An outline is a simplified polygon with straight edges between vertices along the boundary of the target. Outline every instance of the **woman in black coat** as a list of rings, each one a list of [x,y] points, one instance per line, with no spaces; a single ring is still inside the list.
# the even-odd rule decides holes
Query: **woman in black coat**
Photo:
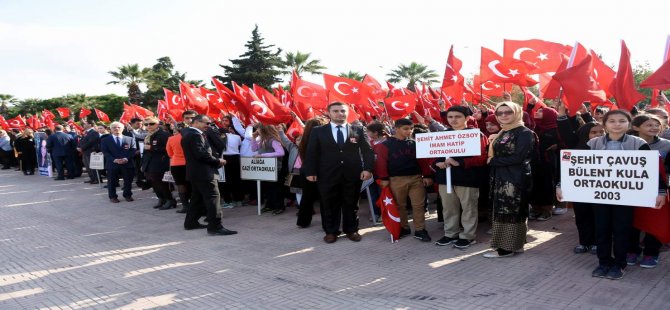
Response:
[[[23,133],[15,142],[15,147],[19,155],[19,159],[21,162],[21,167],[24,175],[34,175],[35,168],[37,164],[36,148],[33,130],[29,128],[26,128]]]

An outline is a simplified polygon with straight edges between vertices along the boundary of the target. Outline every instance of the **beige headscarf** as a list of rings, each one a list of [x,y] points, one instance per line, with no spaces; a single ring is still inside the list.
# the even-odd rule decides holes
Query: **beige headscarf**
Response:
[[[497,111],[501,106],[505,106],[511,108],[514,113],[514,121],[508,124],[503,124],[498,120],[501,127],[501,131],[497,135],[495,139],[489,144],[488,155],[489,161],[493,156],[493,146],[496,140],[505,132],[514,129],[518,127],[524,126],[523,117],[523,110],[520,105],[510,101],[505,101],[498,103],[495,107],[494,111]]]

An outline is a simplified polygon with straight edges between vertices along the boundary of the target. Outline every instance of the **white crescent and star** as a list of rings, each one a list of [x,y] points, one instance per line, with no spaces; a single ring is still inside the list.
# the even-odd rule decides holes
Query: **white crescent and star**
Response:
[[[485,90],[493,90],[493,88],[489,88],[485,85],[490,82],[493,83],[490,81],[485,81],[485,82],[481,84],[482,89]]]
[[[510,77],[506,76],[499,71],[496,66],[496,65],[501,62],[498,60],[494,60],[488,63],[488,68],[497,76],[504,78],[508,78]]]
[[[400,222],[400,218],[398,217],[393,216],[390,212],[391,211],[387,210],[387,214],[389,217],[390,218],[394,221],[399,223]]]
[[[260,107],[262,112],[258,114],[263,115],[265,115],[266,114],[268,110],[267,106],[263,103],[259,101],[255,100],[253,101],[252,101],[250,105],[252,106],[255,105]]]
[[[174,95],[173,97],[172,95],[171,103],[174,105],[179,105],[179,103],[175,100],[179,98],[178,96]]]
[[[391,103],[391,107],[396,110],[399,111],[405,111],[405,109],[404,108],[400,109],[396,106],[396,103],[402,103],[402,101],[394,101]],[[407,107],[410,105],[407,103],[402,104],[406,107]]]
[[[521,54],[525,51],[536,51],[530,48],[524,47],[520,47],[522,48],[518,48],[513,54],[513,58],[521,60]],[[545,55],[546,57],[546,54]]]
[[[346,94],[339,89],[340,85],[344,84],[350,86],[352,86],[345,82],[338,82],[334,83],[333,87],[335,91],[344,96],[350,95],[351,94]]]
[[[296,91],[297,94],[302,97],[309,97],[309,96],[302,93],[302,90],[307,89],[311,89],[310,87],[306,86],[303,85],[303,86],[298,87]]]

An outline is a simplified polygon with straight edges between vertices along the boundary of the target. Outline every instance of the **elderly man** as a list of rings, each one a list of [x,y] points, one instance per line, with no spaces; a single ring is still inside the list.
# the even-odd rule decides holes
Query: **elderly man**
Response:
[[[114,122],[110,124],[111,134],[101,139],[101,149],[105,157],[105,164],[109,181],[108,188],[109,199],[113,203],[119,203],[116,191],[116,187],[118,183],[119,176],[122,176],[124,181],[123,188],[123,196],[126,201],[133,201],[131,188],[135,170],[133,158],[136,150],[136,145],[135,141],[132,137],[124,136],[122,133],[124,126],[119,122]]]

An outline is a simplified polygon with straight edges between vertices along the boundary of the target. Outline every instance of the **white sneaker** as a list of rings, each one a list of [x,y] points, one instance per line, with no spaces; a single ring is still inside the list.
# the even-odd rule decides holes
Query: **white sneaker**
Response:
[[[554,208],[552,212],[554,216],[555,215],[561,215],[567,213],[567,208],[561,208],[557,207],[555,208]]]
[[[483,253],[483,257],[488,258],[497,258],[510,257],[514,255],[516,253],[514,252],[507,254],[501,255],[496,251],[491,251],[484,254]]]
[[[220,206],[224,209],[231,209],[235,207],[235,205],[231,203],[225,203]]]

